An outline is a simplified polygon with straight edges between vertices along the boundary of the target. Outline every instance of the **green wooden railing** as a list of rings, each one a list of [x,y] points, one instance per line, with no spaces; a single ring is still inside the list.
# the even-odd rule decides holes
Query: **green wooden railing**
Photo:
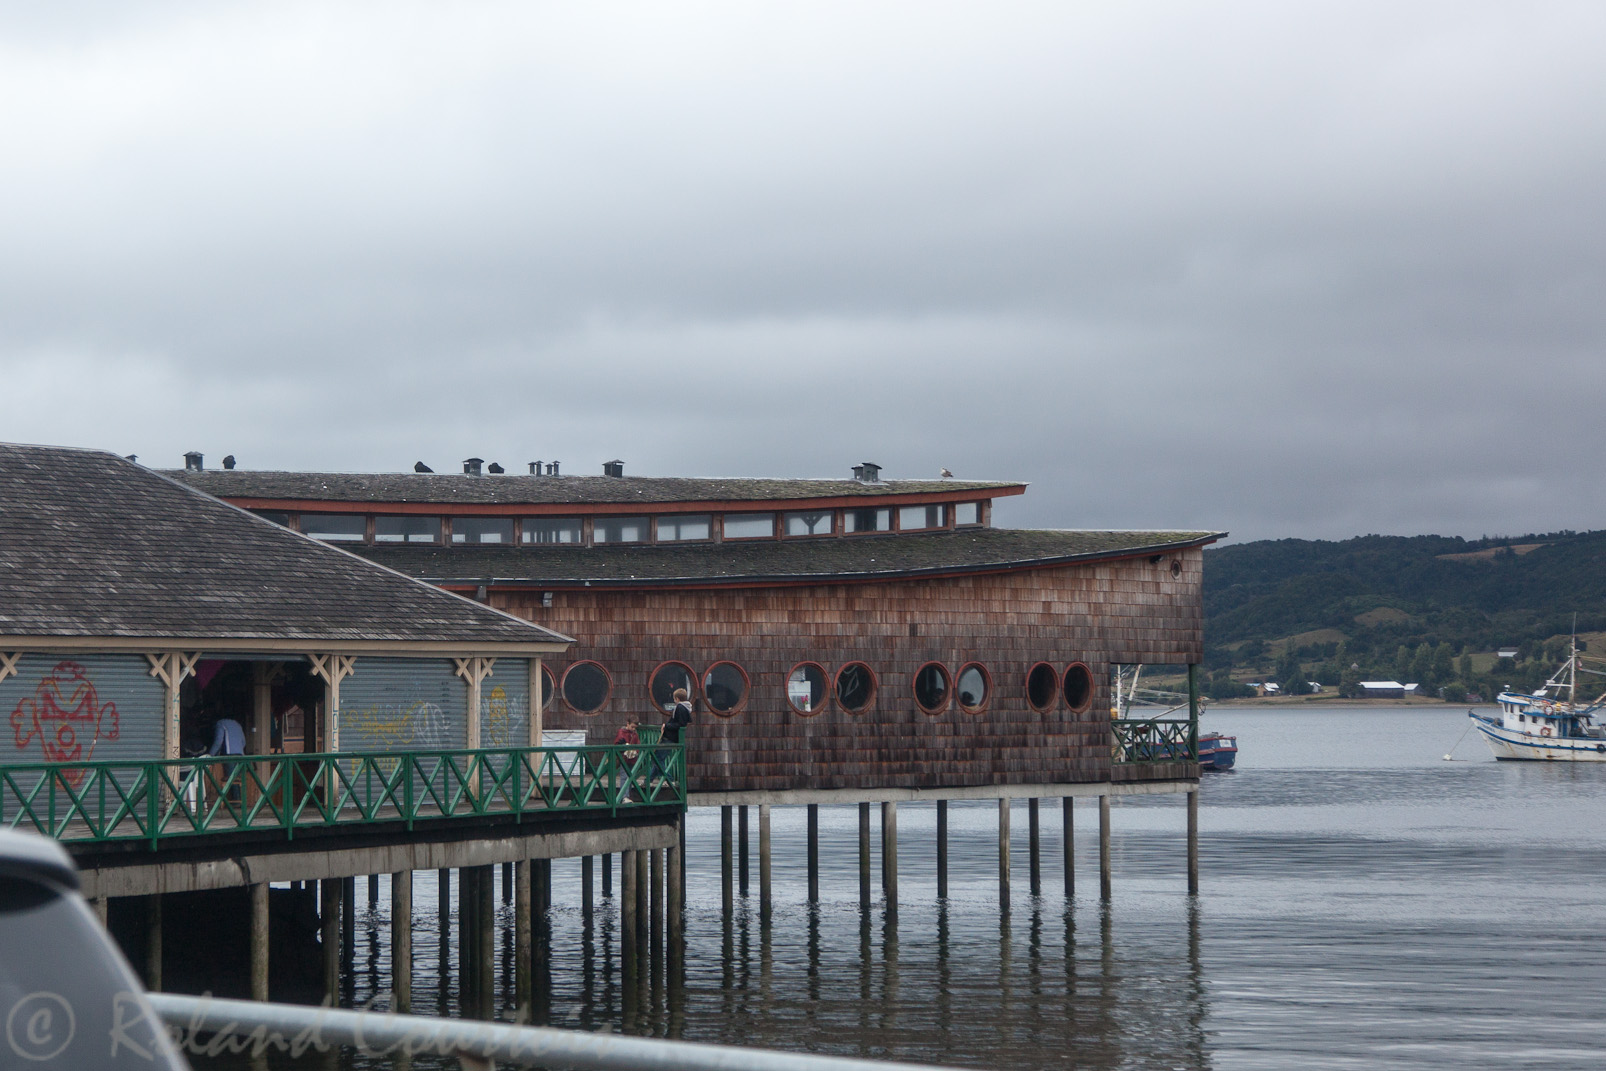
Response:
[[[67,843],[145,841],[154,849],[167,839],[226,833],[282,831],[288,839],[298,830],[370,823],[415,823],[481,816],[518,816],[580,810],[617,812],[649,806],[686,805],[684,746],[647,747],[598,746],[193,758],[173,761],[6,765],[0,768],[0,827],[35,831]]]
[[[1146,764],[1172,762],[1197,762],[1197,719],[1118,719],[1111,722],[1113,740],[1112,761],[1116,764]]]

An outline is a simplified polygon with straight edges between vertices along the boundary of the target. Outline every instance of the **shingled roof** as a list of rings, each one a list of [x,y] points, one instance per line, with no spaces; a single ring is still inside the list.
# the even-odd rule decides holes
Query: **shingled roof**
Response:
[[[869,484],[851,479],[783,479],[494,475],[395,473],[376,474],[230,470],[173,470],[164,474],[220,498],[292,502],[408,503],[452,505],[614,505],[631,508],[652,504],[703,502],[778,502],[980,491],[984,497],[1021,492],[1024,483],[945,480],[895,480]]]
[[[466,645],[517,645],[533,651],[571,642],[559,634],[439,589],[275,525],[110,453],[70,448],[0,444],[0,637],[77,637],[163,640],[334,643],[349,649],[432,646],[453,651]]]
[[[1163,553],[1214,542],[1225,532],[1012,530],[980,528],[941,533],[690,544],[620,545],[586,548],[557,546],[513,547],[483,546],[432,547],[376,546],[362,549],[361,554],[417,578],[448,585],[491,584],[647,586],[857,581],[1029,568]]]

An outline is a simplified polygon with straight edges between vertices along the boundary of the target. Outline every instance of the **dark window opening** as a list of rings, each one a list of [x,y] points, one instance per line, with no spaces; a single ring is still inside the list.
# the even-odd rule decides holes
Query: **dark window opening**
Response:
[[[824,668],[817,663],[807,662],[795,666],[787,678],[787,699],[795,711],[804,715],[817,714],[827,699],[828,676]]]
[[[705,515],[674,515],[659,517],[656,522],[656,538],[660,541],[678,541],[707,540],[711,538],[711,516]]]
[[[380,516],[375,518],[375,543],[440,543],[441,523],[439,517],[405,516]]]
[[[359,543],[366,540],[366,516],[354,514],[325,514],[303,513],[301,517],[301,531],[308,536],[328,542]]]
[[[785,532],[788,537],[832,535],[834,530],[834,511],[821,511],[797,512],[785,514]]]
[[[703,678],[703,692],[708,705],[715,713],[726,715],[733,713],[741,706],[746,698],[749,686],[749,680],[744,670],[733,662],[721,662],[711,666]]]
[[[849,713],[862,713],[873,704],[876,688],[874,674],[866,664],[855,662],[844,665],[837,674],[835,691],[838,704]]]
[[[961,708],[967,712],[973,713],[983,709],[990,694],[991,684],[989,675],[984,667],[978,663],[969,663],[962,668],[957,678],[958,701]]]
[[[607,543],[631,543],[648,541],[648,520],[644,517],[606,517],[595,520],[593,530],[593,541],[598,544]]]
[[[845,531],[849,533],[891,531],[891,509],[883,509],[867,509],[849,510],[845,512]]]
[[[1087,666],[1081,663],[1074,663],[1067,669],[1064,680],[1064,694],[1067,705],[1074,712],[1080,713],[1086,710],[1091,702],[1093,687],[1091,674]]]
[[[493,517],[457,517],[452,519],[452,543],[457,544],[461,543],[476,544],[511,544],[513,540],[513,522],[511,518]]]
[[[775,534],[775,515],[766,514],[726,514],[723,519],[723,539],[773,538]]]
[[[526,544],[576,544],[582,541],[582,526],[579,518],[524,518],[522,526],[522,542]]]
[[[255,515],[286,528],[292,527],[290,513],[282,511],[252,510]]]
[[[1027,682],[1027,699],[1032,708],[1040,712],[1047,712],[1053,707],[1059,682],[1058,675],[1053,667],[1046,663],[1038,663],[1029,670]]]
[[[945,528],[946,524],[946,507],[940,504],[934,505],[901,507],[899,511],[899,529],[905,531]]]
[[[570,708],[582,714],[595,714],[605,705],[611,692],[611,680],[606,670],[597,662],[587,661],[574,664],[565,672],[562,683],[563,696]]]
[[[924,712],[930,714],[940,713],[947,705],[950,687],[950,679],[946,667],[938,663],[927,663],[919,668],[914,676],[913,689],[917,703]]]
[[[695,675],[688,665],[677,662],[665,662],[655,669],[650,679],[649,686],[650,697],[654,705],[667,714],[675,705],[673,694],[677,688],[685,688],[688,698],[696,697]]]

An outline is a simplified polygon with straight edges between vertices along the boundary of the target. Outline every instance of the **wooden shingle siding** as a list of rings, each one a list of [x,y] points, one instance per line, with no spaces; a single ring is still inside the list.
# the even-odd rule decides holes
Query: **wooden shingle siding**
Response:
[[[545,608],[539,592],[492,589],[492,604],[577,639],[574,658],[596,659],[613,675],[613,694],[596,716],[581,716],[556,697],[544,720],[549,729],[587,729],[591,742],[608,742],[628,717],[661,718],[648,699],[648,676],[662,661],[683,661],[701,675],[719,660],[739,663],[752,680],[741,712],[726,719],[701,703],[690,737],[690,789],[696,791],[856,787],[926,787],[1108,781],[1111,777],[1109,668],[1112,663],[1192,663],[1202,656],[1201,550],[1196,547],[1166,555],[1158,564],[1142,558],[1005,573],[879,583],[708,590],[556,590]],[[794,712],[786,698],[786,678],[796,663],[817,661],[833,676],[846,662],[865,662],[878,678],[872,709],[853,715],[832,701],[811,717]],[[990,671],[993,687],[983,711],[965,714],[951,693],[947,708],[933,716],[920,711],[912,694],[913,673],[929,660],[946,665],[957,692],[957,672],[966,662],[980,662]],[[1026,701],[1026,674],[1039,661],[1051,662],[1061,676],[1074,661],[1088,664],[1094,695],[1083,713],[1071,712],[1060,694],[1046,714],[1034,711]],[[1173,578],[1171,560],[1181,561],[1181,574]],[[568,662],[551,666],[558,680]]]

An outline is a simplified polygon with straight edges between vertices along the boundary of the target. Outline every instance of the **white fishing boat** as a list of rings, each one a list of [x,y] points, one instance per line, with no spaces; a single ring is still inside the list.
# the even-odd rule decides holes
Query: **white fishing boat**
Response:
[[[1579,673],[1606,677],[1606,671],[1585,666],[1574,643],[1566,663],[1539,689],[1534,693],[1503,692],[1497,697],[1501,715],[1495,717],[1468,711],[1474,726],[1480,731],[1497,760],[1606,762],[1606,728],[1596,716],[1606,704],[1606,692],[1588,704],[1577,703]]]

